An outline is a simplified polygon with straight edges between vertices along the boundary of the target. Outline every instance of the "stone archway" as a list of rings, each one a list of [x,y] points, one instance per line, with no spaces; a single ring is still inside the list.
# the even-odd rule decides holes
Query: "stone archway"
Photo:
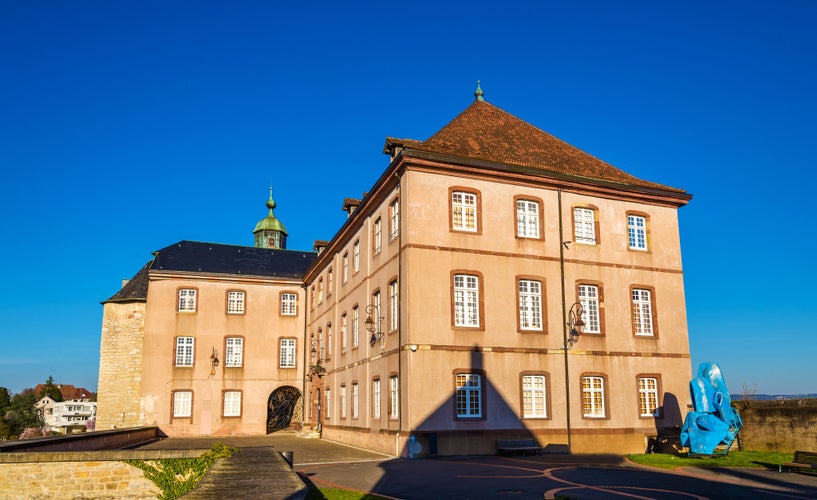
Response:
[[[290,386],[283,386],[274,390],[271,394],[268,400],[267,425],[267,433],[285,429],[293,429],[300,430],[302,421],[303,411],[303,398],[301,393],[297,388]]]

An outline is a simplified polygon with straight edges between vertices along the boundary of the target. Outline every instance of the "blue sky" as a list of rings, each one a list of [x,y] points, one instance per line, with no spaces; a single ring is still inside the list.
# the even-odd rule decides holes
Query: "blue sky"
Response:
[[[756,385],[759,393],[817,393],[812,364],[817,350],[814,196],[817,125],[817,1],[617,2],[333,2],[205,1],[31,2],[0,0],[0,148],[3,285],[0,289],[0,384],[15,392],[53,378],[96,391],[102,302],[150,258],[151,252],[183,239],[251,245],[253,225],[264,216],[269,183],[273,183],[278,215],[289,229],[288,248],[310,250],[315,239],[329,239],[343,222],[342,198],[361,196],[389,163],[381,152],[386,136],[426,139],[469,105],[478,79],[489,102],[636,176],[688,190],[695,198],[680,214],[692,365],[711,360],[719,362],[732,393]]]

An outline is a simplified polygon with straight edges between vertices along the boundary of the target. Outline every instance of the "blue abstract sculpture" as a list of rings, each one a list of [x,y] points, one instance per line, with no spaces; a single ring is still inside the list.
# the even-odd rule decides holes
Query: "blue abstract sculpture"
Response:
[[[713,362],[704,362],[699,365],[698,376],[690,381],[690,391],[693,404],[693,409],[686,416],[680,437],[681,445],[688,448],[691,455],[703,455],[726,454],[742,427],[742,421],[740,417],[731,406],[731,398],[727,389],[719,366]],[[720,445],[724,445],[722,449],[717,451]]]

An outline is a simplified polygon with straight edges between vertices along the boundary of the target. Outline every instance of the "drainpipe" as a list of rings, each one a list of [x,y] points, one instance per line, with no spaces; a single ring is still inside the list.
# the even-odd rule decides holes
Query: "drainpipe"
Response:
[[[304,402],[304,408],[302,409],[301,422],[302,434],[305,430],[305,426],[307,410],[307,404],[311,411],[311,394],[307,398],[306,385],[306,380],[308,369],[308,362],[307,353],[308,349],[307,334],[307,309],[306,305],[308,301],[308,291],[306,283],[302,283],[301,286],[304,291],[304,299],[301,306],[303,313],[304,320],[303,323],[303,362],[302,366],[303,370],[303,375],[301,380],[302,390],[302,398]]]
[[[402,370],[403,342],[402,343],[403,320],[399,313],[402,311],[403,295],[403,288],[402,251],[403,222],[405,215],[403,208],[403,196],[401,186],[401,177],[399,173],[395,172],[397,178],[398,206],[398,313],[398,407],[398,426],[396,438],[396,451],[395,455],[399,457],[399,441],[402,429],[402,424],[404,408],[400,401],[404,394],[402,388],[408,384],[404,382]]]
[[[566,419],[567,443],[568,453],[571,453],[570,393],[567,339],[566,297],[565,286],[564,254],[565,244],[563,233],[564,231],[562,213],[562,188],[557,190],[558,196],[558,213],[559,225],[560,257],[561,295],[562,320],[563,336],[564,367],[565,375],[565,399]]]

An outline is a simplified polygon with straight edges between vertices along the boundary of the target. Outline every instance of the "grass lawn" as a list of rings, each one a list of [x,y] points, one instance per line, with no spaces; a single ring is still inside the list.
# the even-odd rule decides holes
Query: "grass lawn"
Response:
[[[330,488],[318,488],[313,485],[309,485],[309,489],[306,500],[387,500],[383,497],[368,493],[342,489]]]
[[[656,453],[652,454],[631,454],[626,456],[632,461],[639,464],[668,469],[685,466],[694,466],[701,467],[705,466],[720,467],[772,467],[793,461],[793,454],[787,453],[744,451],[731,451],[726,455],[716,455],[709,457],[689,457],[685,455],[680,456]]]

